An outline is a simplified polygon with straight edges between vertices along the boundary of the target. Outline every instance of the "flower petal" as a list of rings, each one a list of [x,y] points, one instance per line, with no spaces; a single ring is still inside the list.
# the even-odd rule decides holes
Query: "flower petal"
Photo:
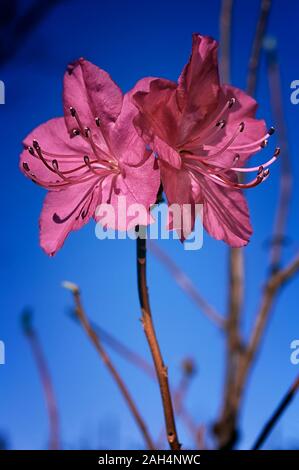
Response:
[[[96,207],[98,203],[99,189],[97,185],[97,178],[91,183],[87,183],[80,185],[75,185],[58,192],[50,192],[46,195],[40,219],[40,242],[41,246],[47,254],[52,256],[60,249],[69,233],[73,230],[77,230],[87,223],[93,215]]]
[[[31,175],[35,176],[36,180],[43,181],[45,186],[64,181],[51,169],[53,160],[58,161],[60,171],[67,171],[77,166],[84,165],[84,155],[89,153],[90,148],[86,142],[80,137],[70,138],[66,128],[64,118],[54,118],[34,129],[24,140],[23,144],[26,149],[21,153],[20,160],[20,170],[28,177],[35,179]],[[43,155],[47,162],[47,166],[40,158],[39,159],[36,150],[32,156],[27,147],[33,147],[33,140],[37,140],[41,148]]]
[[[83,125],[91,128],[95,127],[95,118],[98,117],[102,125],[105,127],[114,122],[115,122],[121,110],[123,94],[119,87],[114,83],[109,74],[85,59],[80,59],[69,66],[64,78],[64,92],[63,96],[64,104],[64,111],[67,127],[70,133],[76,127],[76,123],[70,112],[70,107],[74,107],[78,114]]]
[[[180,130],[180,140],[185,141],[188,137],[192,137],[192,133],[200,128],[204,119],[214,110],[217,105],[217,98],[220,88],[217,55],[217,50],[218,46],[216,41],[209,37],[197,34],[193,34],[192,51],[190,59],[188,63],[184,68],[178,80],[177,97],[177,101],[182,114],[182,122]]]
[[[140,112],[134,122],[140,133],[147,143],[151,144],[155,136],[167,143],[169,145],[175,147],[178,133],[178,128],[180,120],[180,113],[177,105],[175,93],[177,85],[169,80],[159,79],[151,81],[149,92],[144,92],[140,91],[134,94],[134,101]]]
[[[203,207],[203,224],[205,228],[211,236],[218,240],[222,240],[233,247],[241,247],[247,245],[252,233],[252,229],[250,221],[248,207],[243,193],[237,189],[224,188],[215,183],[209,181],[205,178],[202,185]]]

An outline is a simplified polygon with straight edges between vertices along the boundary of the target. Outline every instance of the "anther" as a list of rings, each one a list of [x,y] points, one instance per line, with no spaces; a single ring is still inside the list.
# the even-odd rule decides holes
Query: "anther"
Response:
[[[72,131],[72,136],[76,136],[80,135],[80,130],[76,128],[75,127]]]
[[[33,140],[33,145],[34,149],[39,150],[40,148],[39,144],[37,140]]]
[[[229,106],[228,104],[229,109],[232,108],[233,105],[235,104],[236,100],[235,98],[231,98],[229,101]]]
[[[225,127],[226,123],[227,122],[223,119],[221,120],[219,120],[216,124],[216,126],[221,128],[221,129]]]
[[[261,143],[260,147],[261,145],[261,148],[265,148],[268,144],[268,140],[266,139]]]
[[[99,126],[100,128],[100,121],[99,117],[95,117],[95,122],[98,128]]]
[[[271,126],[268,131],[269,136],[273,135],[275,131],[275,128],[272,126]]]
[[[85,127],[84,130],[85,136],[88,138],[90,134],[90,128],[89,127]]]
[[[273,155],[275,156],[273,157],[278,157],[280,155],[280,151],[281,151],[280,147],[277,147],[275,150]]]
[[[76,111],[74,107],[70,107],[70,112],[72,117],[75,117],[76,113]]]
[[[30,154],[33,155],[34,155],[34,151],[33,147],[29,146],[27,149]]]
[[[25,162],[23,162],[23,167],[25,171],[29,172],[30,170],[29,165]]]
[[[58,161],[55,159],[53,159],[52,162],[52,166],[55,171],[58,171],[59,170]]]
[[[242,133],[243,132],[245,127],[245,123],[243,122],[241,122],[240,125],[240,132]]]

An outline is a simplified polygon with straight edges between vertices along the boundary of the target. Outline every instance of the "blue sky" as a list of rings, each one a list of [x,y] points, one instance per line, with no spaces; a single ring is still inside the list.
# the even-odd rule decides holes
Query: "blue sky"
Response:
[[[15,449],[41,449],[47,445],[48,425],[41,386],[28,344],[20,329],[20,313],[28,305],[34,310],[34,320],[50,366],[60,411],[64,446],[74,448],[90,447],[137,448],[142,446],[142,439],[114,384],[81,330],[68,318],[67,313],[72,304],[70,294],[60,287],[65,278],[81,285],[84,303],[89,316],[145,357],[149,357],[139,320],[139,307],[136,289],[135,246],[131,240],[99,241],[95,236],[93,223],[71,235],[55,258],[47,258],[38,245],[38,219],[45,192],[26,179],[17,169],[22,140],[34,127],[52,117],[62,115],[62,77],[67,63],[82,55],[109,72],[125,92],[142,76],[153,75],[176,79],[189,56],[192,31],[219,38],[220,1],[170,0],[96,2],[91,0],[75,0],[57,5],[22,44],[14,58],[0,69],[0,78],[6,84],[6,104],[0,107],[2,138],[2,218],[1,305],[0,338],[6,344],[6,365],[0,367],[0,431]],[[187,405],[197,422],[211,424],[219,408],[223,379],[224,344],[220,333],[177,287],[165,268],[151,255],[149,261],[149,282],[152,306],[161,345],[173,385],[179,381],[181,360],[187,355],[195,358],[199,370],[188,396]],[[246,394],[241,420],[241,448],[248,448],[299,370],[290,363],[290,342],[299,337],[298,320],[298,278],[292,281],[279,298]],[[255,233],[246,251],[247,284],[244,328],[247,332],[259,303],[260,290],[267,272],[267,251],[264,243],[271,232],[279,182],[279,165],[272,169],[271,178],[261,187],[247,192]],[[298,175],[298,137],[299,107],[290,103],[290,82],[299,78],[297,51],[299,44],[297,32],[299,5],[275,0],[268,29],[278,42],[283,98],[294,178]],[[160,245],[192,278],[206,298],[224,314],[227,300],[227,247],[205,235],[203,248],[198,252],[184,251],[179,241],[160,241]],[[233,22],[232,83],[245,89],[247,64],[260,2],[236,0]],[[112,354],[138,403],[153,434],[158,434],[163,423],[158,387],[132,367]],[[297,397],[268,441],[268,445],[287,447],[297,442],[299,401]],[[289,260],[299,249],[298,210],[298,188],[295,184],[287,232],[291,242],[284,251],[284,260]],[[262,60],[257,97],[260,104],[259,113],[269,124],[274,124],[271,112],[265,64]],[[179,421],[180,439],[186,446],[191,445],[189,435]],[[255,159],[266,159],[275,142],[271,146]]]

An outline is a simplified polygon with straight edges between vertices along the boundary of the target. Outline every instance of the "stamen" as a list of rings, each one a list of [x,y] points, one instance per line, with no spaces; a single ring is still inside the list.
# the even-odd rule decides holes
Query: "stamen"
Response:
[[[237,151],[241,150],[245,151],[246,149],[250,150],[252,146],[253,147],[257,147],[258,145],[263,146],[267,145],[267,140],[270,136],[274,134],[275,130],[274,127],[270,127],[270,128],[266,134],[259,139],[250,143],[241,145],[239,146],[231,147],[231,150],[237,150]]]
[[[203,145],[205,140],[205,143],[207,139],[210,140],[212,136],[216,133],[217,130],[221,130],[224,126],[223,127],[219,127],[218,123],[221,121],[225,121],[225,120],[221,118],[223,117],[227,110],[232,108],[232,106],[236,103],[236,99],[232,97],[228,100],[226,102],[222,109],[219,112],[213,119],[212,123],[204,130],[200,136],[192,140],[190,140],[179,145],[180,148],[183,148],[188,142],[188,144],[198,142],[198,146],[201,142]],[[217,129],[214,128],[216,127]]]
[[[271,159],[270,159],[262,165],[264,167],[262,168],[267,168],[275,162],[280,154],[280,149],[278,146],[275,150],[273,155]],[[261,167],[253,167],[237,168],[233,167],[230,169],[236,172],[242,172],[247,173],[245,172],[250,172],[259,171],[257,170]]]
[[[245,123],[243,122],[241,122],[234,133],[230,139],[228,139],[227,143],[222,146],[218,151],[213,153],[209,153],[200,157],[199,158],[203,160],[205,159],[209,159],[219,155],[229,148],[230,148],[232,143],[235,141],[239,134],[243,132],[245,127]],[[209,150],[205,150],[208,152],[209,152]]]

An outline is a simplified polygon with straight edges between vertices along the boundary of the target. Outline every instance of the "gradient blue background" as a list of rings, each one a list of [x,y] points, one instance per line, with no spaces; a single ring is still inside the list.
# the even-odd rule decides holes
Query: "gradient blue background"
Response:
[[[42,449],[47,445],[48,424],[41,386],[29,346],[20,328],[20,315],[24,307],[31,306],[35,314],[35,322],[50,366],[60,411],[64,448],[142,448],[143,441],[118,391],[83,333],[66,315],[72,303],[70,294],[60,287],[64,279],[78,283],[82,288],[85,307],[91,317],[145,357],[149,356],[139,320],[139,308],[136,289],[135,246],[133,241],[99,241],[95,236],[93,223],[71,235],[58,255],[50,260],[38,245],[38,219],[45,192],[23,177],[17,168],[22,138],[38,124],[62,113],[62,78],[67,63],[82,55],[107,70],[125,92],[142,76],[155,75],[176,79],[189,55],[192,31],[219,38],[220,0],[113,1],[74,0],[55,7],[23,43],[12,60],[0,69],[0,78],[6,84],[6,105],[0,106],[1,126],[1,303],[0,338],[6,343],[6,365],[0,367],[0,432],[7,438],[11,449]],[[149,264],[149,281],[152,306],[161,345],[173,385],[179,380],[181,360],[186,356],[195,357],[199,371],[188,396],[187,406],[198,423],[212,424],[219,407],[223,381],[224,342],[219,332],[178,288],[164,267],[150,255]],[[298,278],[285,289],[279,299],[257,363],[247,389],[241,420],[241,448],[248,448],[299,370],[290,363],[290,342],[299,337],[298,320]],[[259,301],[260,292],[267,270],[268,253],[264,244],[272,230],[274,210],[278,194],[279,168],[276,164],[267,183],[247,193],[255,233],[246,252],[248,278],[244,330],[248,331]],[[299,79],[298,60],[298,2],[274,1],[268,29],[278,40],[284,103],[294,176],[298,178],[298,135],[299,107],[290,103],[290,81]],[[227,247],[205,235],[203,249],[196,252],[185,252],[178,241],[160,241],[160,246],[190,275],[209,301],[224,313],[227,301]],[[247,64],[259,9],[259,0],[247,2],[236,0],[233,21],[233,66],[232,83],[245,89]],[[158,435],[162,422],[162,413],[157,386],[127,363],[116,357],[117,362],[153,433]],[[299,445],[299,400],[297,396],[266,445],[286,448]],[[298,187],[295,185],[288,230],[292,243],[285,249],[284,258],[288,261],[299,248],[298,213]],[[265,65],[263,59],[258,90],[259,114],[273,125]],[[179,421],[180,438],[186,447],[193,442]],[[255,159],[266,159],[271,149],[267,149]]]

